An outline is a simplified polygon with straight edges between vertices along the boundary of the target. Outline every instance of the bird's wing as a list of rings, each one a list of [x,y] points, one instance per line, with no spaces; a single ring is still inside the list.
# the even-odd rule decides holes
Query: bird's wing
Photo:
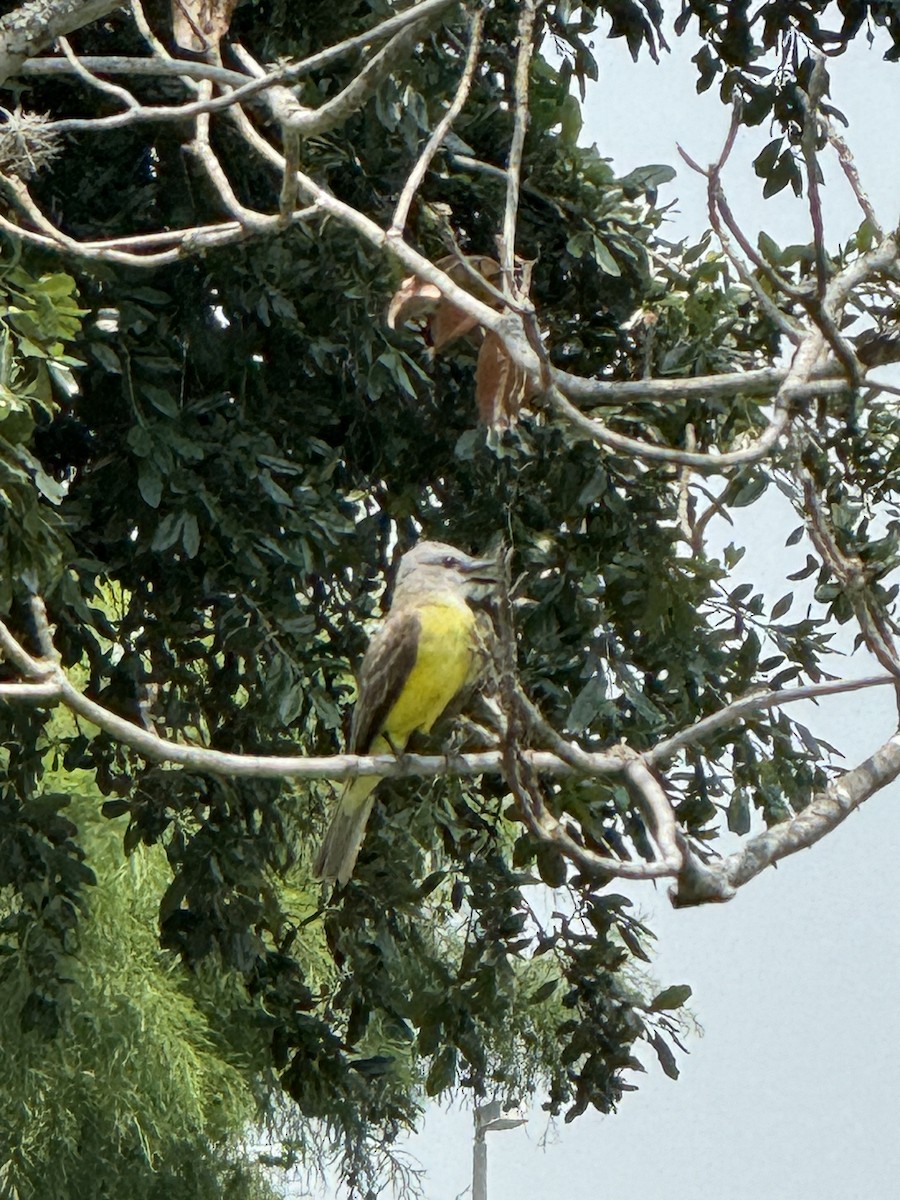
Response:
[[[364,657],[360,672],[359,695],[354,709],[350,738],[350,753],[366,754],[403,689],[416,661],[420,629],[419,616],[413,611],[391,613],[373,638]]]

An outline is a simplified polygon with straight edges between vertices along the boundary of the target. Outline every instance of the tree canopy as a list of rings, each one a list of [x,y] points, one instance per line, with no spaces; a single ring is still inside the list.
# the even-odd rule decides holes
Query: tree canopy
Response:
[[[655,163],[620,178],[600,150],[580,145],[580,95],[598,72],[599,30],[637,54],[665,52],[661,7],[648,2],[334,3],[271,0],[130,4],[36,0],[2,6],[0,64],[19,105],[0,128],[3,366],[0,394],[3,956],[14,967],[17,1019],[48,1057],[84,1015],[70,965],[102,905],[97,874],[115,870],[87,812],[95,799],[135,860],[149,861],[161,961],[184,980],[219,980],[250,1090],[343,1152],[350,1181],[372,1187],[425,1100],[462,1087],[477,1097],[541,1093],[552,1112],[610,1111],[633,1086],[642,1043],[674,1077],[687,986],[652,987],[643,974],[652,939],[615,880],[670,879],[675,904],[723,901],[777,859],[817,840],[900,772],[900,747],[891,742],[850,772],[791,712],[792,700],[862,686],[836,677],[830,651],[844,625],[878,662],[871,686],[895,679],[897,393],[870,373],[898,356],[898,243],[870,208],[831,103],[826,61],[864,31],[895,61],[900,28],[893,4],[684,4],[675,29],[699,31],[698,88],[716,85],[734,113],[730,139],[706,175],[712,233],[694,246],[669,240],[658,191],[675,172]],[[398,555],[422,535],[478,552],[503,544],[510,550],[511,587],[494,611],[498,650],[478,729],[453,735],[460,755],[357,763],[342,756],[357,667]],[[742,549],[709,550],[709,526],[778,487],[799,514],[787,542],[806,555],[788,581],[815,580],[814,603],[794,599],[792,583],[771,608],[755,585],[732,579]],[[766,195],[790,186],[810,204],[810,242],[786,248],[740,229],[720,177],[739,126],[766,122],[774,135],[754,164]],[[309,867],[339,781],[360,768],[388,775],[352,882],[321,890]],[[836,152],[860,205],[860,227],[835,248],[821,222],[819,158]],[[735,854],[718,855],[725,830],[744,838]]]

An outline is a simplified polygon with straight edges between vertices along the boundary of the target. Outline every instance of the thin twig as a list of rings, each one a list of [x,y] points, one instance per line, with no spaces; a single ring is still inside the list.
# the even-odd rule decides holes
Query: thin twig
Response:
[[[65,56],[77,75],[90,86],[121,101],[127,109],[135,109],[140,107],[140,103],[133,94],[123,87],[98,78],[79,58],[73,50],[65,37],[59,37],[57,41]]]
[[[741,106],[735,102],[728,136],[718,162],[704,172],[698,168],[707,177],[707,207],[710,224],[722,248],[741,280],[753,293],[760,307],[774,325],[794,344],[798,344],[802,337],[802,333],[797,326],[777,305],[746,266],[723,225],[720,212],[720,201],[725,201],[721,178],[721,174],[733,147],[740,121]]]
[[[153,61],[161,65],[178,63],[153,31],[147,18],[140,0],[129,0],[129,6],[134,21],[137,28],[153,55]],[[197,88],[191,79],[189,70],[194,64],[186,62],[178,64],[186,69],[180,73],[190,88],[196,92]]]
[[[686,164],[709,181],[708,193],[718,212],[740,247],[744,255],[760,273],[766,277],[775,289],[794,299],[800,300],[805,297],[805,291],[797,288],[761,257],[747,239],[735,218],[724,194],[719,173],[721,168],[717,166],[706,169],[700,166],[680,145],[676,145],[678,152]]]
[[[872,230],[873,238],[876,242],[883,240],[884,232],[869,198],[862,186],[861,180],[851,151],[845,140],[835,128],[830,118],[825,114],[820,114],[820,119],[830,143],[836,151],[842,169],[855,198]]]
[[[893,675],[898,707],[900,712],[900,657],[889,627],[882,614],[873,605],[869,589],[865,565],[857,556],[845,554],[841,548],[822,505],[814,479],[806,467],[798,463],[795,474],[803,493],[803,513],[811,540],[831,572],[839,582],[852,608],[865,643],[880,664]]]
[[[809,81],[809,91],[806,95],[799,88],[796,93],[804,114],[800,140],[800,146],[806,169],[807,195],[814,242],[816,266],[816,293],[820,300],[824,299],[828,277],[828,257],[826,249],[819,182],[819,170],[816,148],[818,136],[818,105],[827,81],[823,58],[817,55]]]
[[[660,766],[674,758],[685,749],[737,724],[752,714],[788,704],[877,687],[892,685],[897,681],[893,673],[856,679],[845,679],[787,689],[759,690],[738,699],[707,717],[702,718],[686,728],[656,744],[644,756],[649,763]]]
[[[470,28],[469,45],[465,66],[452,102],[429,138],[406,182],[397,203],[389,231],[389,236],[403,235],[410,207],[432,161],[457,117],[465,106],[478,64],[485,16],[485,11],[482,7],[473,15]]]
[[[683,538],[687,544],[693,545],[693,532],[691,516],[692,512],[692,499],[690,491],[691,477],[692,472],[690,466],[684,466],[679,473],[678,484],[677,522]],[[685,447],[688,452],[693,452],[696,448],[696,435],[694,425],[689,422],[685,428]]]
[[[529,88],[536,8],[535,0],[523,0],[518,25],[518,48],[514,86],[514,125],[508,160],[506,198],[500,253],[504,291],[509,298],[521,301],[526,298],[518,294],[515,277],[516,245],[516,232],[521,173],[525,139],[529,121]]]
[[[210,143],[210,113],[204,112],[197,116],[194,138],[187,148],[192,155],[201,165],[227,213],[247,229],[258,233],[270,230],[274,224],[279,223],[279,219],[247,208],[238,199],[224,170]],[[205,79],[200,86],[200,97],[211,95],[213,85],[211,81]]]

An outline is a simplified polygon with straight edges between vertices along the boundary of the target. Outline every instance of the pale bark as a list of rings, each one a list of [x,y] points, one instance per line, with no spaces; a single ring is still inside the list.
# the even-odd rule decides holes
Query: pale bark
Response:
[[[121,7],[122,0],[30,0],[18,8],[0,18],[0,85],[4,85],[9,78],[15,75],[26,59],[47,48],[57,37],[65,36]]]

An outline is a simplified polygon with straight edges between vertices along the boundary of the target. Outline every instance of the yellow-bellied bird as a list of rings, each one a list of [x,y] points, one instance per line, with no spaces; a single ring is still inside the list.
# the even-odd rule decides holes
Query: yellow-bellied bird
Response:
[[[476,615],[468,602],[484,597],[498,584],[501,567],[496,559],[476,559],[447,544],[424,540],[404,554],[400,562],[390,610],[369,644],[359,674],[359,692],[352,720],[349,749],[353,754],[372,755],[403,752],[413,732],[428,732],[454,699],[477,679],[484,655]],[[313,867],[318,878],[346,883],[354,870],[374,800],[372,793],[380,781],[375,775],[350,781],[345,787]]]

